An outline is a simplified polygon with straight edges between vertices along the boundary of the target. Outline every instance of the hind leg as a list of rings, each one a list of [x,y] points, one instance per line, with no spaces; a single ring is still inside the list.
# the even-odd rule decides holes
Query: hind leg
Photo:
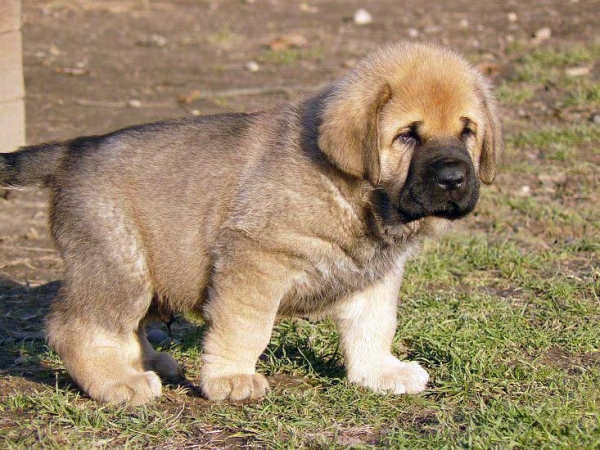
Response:
[[[119,403],[127,403],[134,405],[146,403],[161,394],[161,382],[157,374],[148,368],[145,349],[134,324],[128,327],[122,323],[118,326],[108,326],[96,317],[78,313],[78,308],[73,307],[68,290],[56,301],[52,312],[47,321],[47,335],[50,346],[56,350],[74,381],[92,398],[100,402]]]
[[[138,404],[146,403],[161,394],[161,382],[157,374],[149,368],[148,360],[156,361],[154,353],[149,359],[146,343],[139,331],[151,305],[153,290],[143,247],[134,227],[122,210],[115,205],[103,203],[104,196],[98,194],[89,199],[80,193],[76,198],[68,198],[68,194],[55,198],[52,210],[52,227],[56,242],[65,262],[65,278],[60,294],[53,303],[46,330],[49,344],[59,354],[72,378],[93,399],[103,402]]]

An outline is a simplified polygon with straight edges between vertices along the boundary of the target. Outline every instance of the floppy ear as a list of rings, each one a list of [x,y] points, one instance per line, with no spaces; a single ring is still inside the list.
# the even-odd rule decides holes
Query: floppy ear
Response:
[[[318,145],[330,162],[346,173],[366,179],[374,186],[379,185],[380,169],[379,117],[382,108],[391,97],[391,88],[387,82],[379,89],[367,90],[357,82],[351,82],[335,87],[331,95],[324,100],[319,129]]]
[[[496,103],[488,83],[482,79],[481,97],[485,115],[486,123],[482,145],[479,168],[479,176],[482,182],[486,184],[491,184],[495,179],[497,163],[503,150],[502,127],[496,111]]]

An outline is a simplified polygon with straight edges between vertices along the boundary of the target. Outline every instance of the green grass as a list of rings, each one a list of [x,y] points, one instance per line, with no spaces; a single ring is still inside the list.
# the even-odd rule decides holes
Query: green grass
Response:
[[[506,139],[507,149],[507,155],[513,155],[524,150],[535,150],[540,152],[546,159],[574,164],[585,159],[581,160],[585,153],[598,154],[600,149],[596,144],[600,139],[600,128],[596,125],[583,123],[560,127],[547,127],[531,130],[522,131],[508,135]]]
[[[506,50],[509,55],[514,54],[514,73],[507,79],[498,84],[497,93],[498,100],[505,105],[526,107],[539,100],[552,100],[551,108],[570,108],[583,109],[593,112],[600,106],[600,84],[593,75],[593,70],[587,75],[576,77],[566,76],[565,69],[572,67],[584,66],[591,67],[600,57],[600,46],[593,44],[575,46],[565,49],[540,48],[529,52],[523,51],[525,45],[521,43]]]
[[[564,128],[550,127],[517,133],[509,136],[508,142],[515,147],[520,148],[530,146],[543,147],[545,148],[557,145],[562,145],[574,147],[587,143],[597,142],[600,138],[600,128],[591,124],[584,124]]]
[[[517,73],[516,80],[522,82],[542,84],[554,81],[563,78],[563,72],[565,68],[572,66],[591,64],[600,57],[600,46],[591,44],[589,45],[575,46],[564,50],[546,49],[538,49],[525,54],[518,59]]]
[[[600,315],[600,269],[597,257],[600,241],[592,238],[535,251],[525,250],[512,241],[491,242],[483,235],[453,234],[436,244],[430,242],[426,251],[409,265],[399,307],[400,324],[394,345],[397,355],[421,362],[432,374],[431,388],[420,396],[378,395],[351,385],[343,378],[342,358],[337,349],[337,332],[331,322],[284,321],[276,327],[271,344],[259,362],[259,370],[277,381],[274,391],[262,402],[209,404],[181,388],[169,388],[162,402],[139,408],[100,406],[81,397],[64,376],[53,386],[40,386],[37,392],[14,392],[0,402],[0,415],[22,421],[26,417],[29,424],[25,429],[0,431],[9,446],[25,448],[40,442],[48,446],[61,445],[61,440],[88,447],[95,443],[117,446],[157,445],[170,442],[174,445],[195,440],[210,442],[211,436],[229,443],[245,443],[273,448],[331,448],[349,441],[385,447],[449,446],[490,448],[494,446],[592,448],[600,443],[599,403],[600,363],[600,335],[596,330]],[[173,350],[177,358],[185,362],[190,377],[197,376],[201,326],[190,325],[176,337],[183,342]],[[56,363],[40,344],[19,349],[22,354],[38,354],[36,361]],[[588,264],[579,269],[564,269],[573,258],[587,259]]]
[[[562,51],[553,49],[539,49],[532,52],[522,58],[523,63],[531,63],[546,67],[565,67],[585,63],[590,63],[594,62],[600,53],[600,46],[594,45],[585,46],[581,45],[579,46],[573,46]]]
[[[565,107],[578,107],[589,106],[593,108],[600,108],[600,83],[596,81],[591,81],[587,79],[578,79],[569,85],[560,103],[560,106]]]
[[[534,89],[530,86],[522,85],[524,86],[512,86],[508,83],[504,82],[497,87],[495,92],[498,100],[501,103],[511,105],[522,105],[532,100],[535,96]]]

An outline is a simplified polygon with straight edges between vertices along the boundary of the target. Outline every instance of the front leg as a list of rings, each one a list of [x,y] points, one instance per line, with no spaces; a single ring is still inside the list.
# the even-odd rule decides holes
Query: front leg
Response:
[[[204,341],[201,374],[201,387],[204,394],[209,400],[242,400],[247,398],[256,399],[265,396],[270,389],[265,377],[255,371],[256,360],[268,345],[283,290],[282,278],[276,273],[277,265],[269,265],[266,256],[260,255],[256,260],[238,261],[234,264],[228,264],[227,270],[215,275],[209,302],[205,309],[205,316],[209,325]]]
[[[417,362],[404,362],[397,359],[390,351],[397,324],[397,302],[402,277],[403,261],[394,273],[390,273],[375,284],[360,292],[355,293],[336,306],[333,315],[340,332],[340,346],[345,357],[348,379],[352,382],[369,388],[377,392],[391,392],[396,394],[417,393],[425,390],[429,377],[427,373]]]

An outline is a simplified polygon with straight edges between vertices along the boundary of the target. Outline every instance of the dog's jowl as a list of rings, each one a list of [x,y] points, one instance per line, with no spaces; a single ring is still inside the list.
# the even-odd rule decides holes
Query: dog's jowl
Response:
[[[255,371],[255,363],[269,342],[272,327],[278,316],[332,316],[338,326],[349,380],[374,390],[399,394],[423,391],[429,379],[426,371],[417,364],[398,360],[389,350],[396,330],[397,301],[405,260],[419,249],[422,239],[442,233],[452,221],[466,216],[476,206],[481,182],[492,183],[501,146],[500,128],[488,82],[462,58],[449,50],[430,45],[394,44],[375,52],[333,86],[306,100],[251,114],[232,114],[182,119],[132,127],[101,136],[84,137],[65,142],[36,145],[0,157],[0,187],[44,186],[51,190],[50,223],[56,245],[66,263],[64,281],[47,320],[47,341],[62,359],[72,378],[93,398],[103,402],[144,403],[161,394],[161,379],[180,376],[180,367],[169,354],[156,352],[145,338],[144,321],[162,311],[199,310],[208,324],[203,350],[200,386],[211,400],[261,398],[270,389],[266,378]]]

